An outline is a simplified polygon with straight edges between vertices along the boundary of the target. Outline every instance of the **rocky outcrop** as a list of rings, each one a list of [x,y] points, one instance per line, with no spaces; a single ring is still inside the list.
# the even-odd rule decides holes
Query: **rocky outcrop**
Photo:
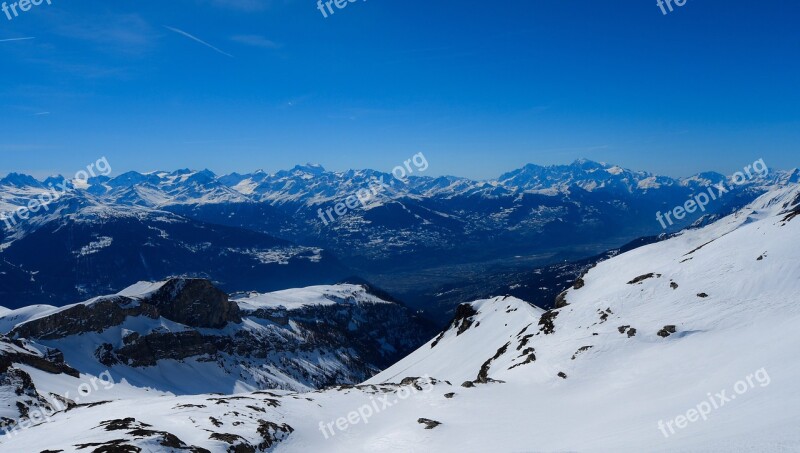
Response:
[[[469,303],[465,303],[459,305],[456,309],[454,318],[448,328],[441,332],[431,344],[431,348],[435,347],[448,331],[454,328],[457,328],[456,336],[460,335],[472,327],[474,321],[473,318],[477,313],[474,307]]]
[[[120,325],[129,317],[147,317],[155,320],[161,317],[195,328],[220,328],[231,322],[240,324],[241,318],[238,305],[228,300],[228,295],[215,287],[209,280],[177,278],[169,280],[159,289],[153,293],[139,298],[120,296],[109,296],[98,298],[89,302],[75,305],[39,319],[29,321],[15,328],[11,333],[13,337],[51,340],[91,332],[100,333],[111,327]]]
[[[119,337],[88,345],[95,361],[111,369],[120,365],[142,368],[156,366],[163,360],[215,363],[227,373],[237,374],[258,388],[306,389],[361,382],[394,363],[421,345],[434,333],[431,326],[402,304],[382,301],[376,303],[370,288],[353,288],[352,293],[332,291],[328,298],[333,304],[312,304],[296,307],[241,305],[206,280],[177,278],[159,284],[141,285],[142,291],[133,290],[75,305],[18,325],[11,333],[11,337],[44,340],[57,347],[61,339],[102,332]],[[77,371],[55,365],[64,361],[42,360],[30,355],[24,362],[51,372],[69,372],[77,376]],[[273,366],[280,370],[278,378],[266,370]]]
[[[52,374],[66,374],[75,377],[79,377],[79,372],[65,363],[63,355],[60,351],[47,348],[43,354],[35,350],[29,349],[25,340],[21,340],[11,339],[4,336],[0,336],[0,344],[4,345],[0,353],[0,373],[5,373],[15,364],[22,364]]]
[[[184,331],[186,332],[163,333],[154,333],[143,336],[136,334],[131,335],[125,338],[125,345],[113,352],[117,360],[130,366],[138,367],[155,366],[158,360],[166,359],[181,360],[191,357],[210,358],[223,350],[229,349],[233,342],[229,337],[213,336],[205,336],[196,331]]]
[[[20,421],[29,417],[31,413],[39,408],[48,408],[48,413],[54,413],[56,409],[51,408],[51,403],[47,401],[39,394],[31,376],[24,370],[16,365],[25,365],[52,374],[59,374],[64,373],[75,377],[79,376],[78,372],[64,363],[63,357],[58,351],[46,349],[44,353],[32,349],[28,343],[20,340],[13,340],[0,335],[0,396],[0,411],[7,415],[14,415],[0,417],[0,430],[12,431],[19,429],[18,425]]]
[[[425,429],[433,429],[442,424],[441,423],[441,422],[425,418],[419,418],[417,422],[420,424],[425,425]]]
[[[676,326],[674,325],[667,325],[659,331],[657,333],[658,336],[665,338],[671,335],[672,334],[676,333]]]
[[[559,312],[555,310],[550,310],[541,315],[538,325],[542,327],[540,327],[540,332],[546,335],[553,334],[555,331],[554,319],[558,316]]]
[[[29,321],[14,328],[10,335],[19,338],[42,339],[48,340],[62,338],[68,336],[91,332],[101,332],[109,328],[123,323],[127,317],[143,316],[155,319],[159,316],[158,309],[148,304],[142,304],[131,298],[119,296],[110,296],[97,299],[89,303],[75,305],[48,316]]]
[[[241,316],[238,305],[228,300],[228,295],[214,286],[210,281],[203,279],[171,279],[147,299],[147,303],[156,307],[161,316],[171,320],[191,327],[204,328],[222,328],[229,322],[236,323],[241,323]]]

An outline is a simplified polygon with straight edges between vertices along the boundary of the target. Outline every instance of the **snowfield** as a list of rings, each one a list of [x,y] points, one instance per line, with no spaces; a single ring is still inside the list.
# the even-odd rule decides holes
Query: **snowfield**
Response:
[[[0,439],[0,452],[171,451],[380,452],[800,452],[800,328],[800,218],[800,189],[795,185],[773,190],[744,209],[713,224],[620,255],[598,264],[561,297],[561,308],[546,312],[517,299],[503,296],[463,305],[446,331],[362,385],[301,393],[275,391],[220,395],[170,396],[123,384],[91,394],[110,402],[79,407],[54,415],[51,421]],[[278,305],[288,309],[304,303],[305,294],[253,296],[236,301],[243,306]],[[63,390],[55,377],[33,370],[32,377],[38,388]],[[701,418],[691,411],[712,400],[716,404]],[[321,291],[310,289],[309,303],[324,303]],[[358,415],[367,405],[373,408],[369,418]]]

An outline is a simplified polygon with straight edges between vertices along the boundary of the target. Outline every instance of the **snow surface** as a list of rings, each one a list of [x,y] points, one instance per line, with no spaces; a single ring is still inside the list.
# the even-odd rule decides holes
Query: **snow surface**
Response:
[[[325,306],[338,304],[367,303],[390,303],[368,293],[363,286],[348,284],[331,286],[327,285],[314,286],[305,288],[284,290],[268,293],[250,293],[233,297],[232,300],[238,304],[244,311],[253,311],[263,308],[277,308],[281,307],[290,310],[311,306]]]
[[[597,265],[583,277],[584,285],[566,292],[567,307],[546,313],[517,299],[498,297],[473,303],[476,314],[454,325],[440,336],[369,381],[366,386],[301,393],[244,393],[221,402],[213,396],[131,396],[123,385],[118,396],[108,393],[113,402],[95,407],[82,407],[54,416],[52,421],[0,441],[0,452],[55,450],[79,452],[77,444],[115,440],[126,434],[98,427],[103,420],[130,417],[176,435],[184,442],[218,452],[226,451],[228,445],[210,438],[209,432],[233,433],[257,443],[256,427],[258,419],[290,424],[295,431],[271,450],[277,452],[645,452],[800,452],[800,365],[796,359],[800,344],[800,240],[800,219],[788,220],[786,210],[800,202],[800,188],[793,186],[764,195],[746,209],[708,226],[615,257]],[[732,400],[665,438],[657,423],[672,422],[723,389]],[[319,428],[383,398],[395,404],[357,423],[326,438]],[[401,392],[411,388],[380,384],[425,375],[448,380],[401,400]],[[302,303],[298,298],[275,294],[239,300],[241,305],[280,304],[288,307]],[[130,440],[144,451],[168,451],[149,440]],[[764,375],[742,393],[733,392],[738,383]],[[461,386],[462,381],[476,381],[482,369],[492,382]],[[441,422],[440,426],[425,430],[419,417]],[[222,426],[213,425],[210,417],[221,420]]]

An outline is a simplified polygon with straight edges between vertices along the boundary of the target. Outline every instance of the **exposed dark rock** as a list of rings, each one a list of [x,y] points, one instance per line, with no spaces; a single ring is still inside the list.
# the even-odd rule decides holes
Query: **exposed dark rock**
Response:
[[[441,422],[424,418],[419,418],[418,421],[419,424],[423,424],[425,425],[425,429],[431,429],[435,428],[440,425],[441,425]]]
[[[228,300],[228,295],[214,286],[210,281],[203,279],[171,279],[147,299],[148,303],[154,305],[165,318],[193,327],[204,328],[221,328],[230,322],[235,323],[242,323],[238,305]]]
[[[665,338],[676,332],[676,326],[674,325],[667,325],[657,333],[657,335]]]
[[[600,322],[601,324],[605,322],[608,318],[610,314],[614,314],[613,313],[610,308],[608,308],[604,311],[600,310],[596,310],[600,316]]]
[[[698,292],[697,297],[701,298],[705,298],[709,297],[709,295],[705,293],[699,293]]]
[[[536,361],[536,357],[534,348],[530,347],[525,349],[520,357],[527,355],[526,359],[522,362],[515,364],[508,368],[510,370],[520,366],[528,364]]]
[[[265,451],[280,442],[286,439],[294,430],[290,425],[284,424],[279,425],[275,423],[263,420],[259,420],[259,426],[257,430],[262,438],[262,442],[258,444],[259,451]]]
[[[585,286],[585,282],[582,277],[576,280],[573,285],[573,289],[578,290]]]
[[[453,392],[449,392],[449,393],[444,394],[445,398],[451,399],[452,398],[457,394]]]
[[[674,282],[670,282],[670,286],[673,290],[678,289],[679,285],[676,282],[672,281]]]
[[[444,336],[446,332],[452,329],[457,328],[456,336],[459,336],[471,327],[474,321],[472,317],[478,313],[469,303],[465,303],[459,305],[456,309],[453,321],[451,323],[448,327],[438,335],[431,345],[431,348],[435,347]]]
[[[461,386],[467,388],[471,388],[475,386],[474,382],[470,381],[466,381],[462,383]]]
[[[518,345],[516,349],[519,350],[526,346],[534,335],[535,334],[528,334],[521,338]]]
[[[623,334],[627,331],[628,338],[630,338],[636,335],[637,329],[627,325],[626,325],[618,327],[618,331],[622,334]]]
[[[70,376],[78,378],[80,373],[63,362],[63,356],[60,352],[57,354],[49,354],[43,357],[37,355],[32,352],[28,354],[19,352],[3,351],[0,354],[0,373],[5,372],[15,363],[23,364],[51,374],[66,374]],[[0,337],[1,342],[3,337]]]
[[[559,377],[563,379],[567,379],[567,375],[563,372],[559,372],[558,374],[558,378]]]
[[[785,215],[783,222],[788,222],[792,220],[800,214],[800,195],[797,196],[793,202],[795,206],[789,210],[780,213]]]
[[[94,453],[141,453],[141,448],[131,445],[125,444],[126,440],[122,439],[118,439],[102,443],[96,443],[78,444],[74,445],[78,450],[93,447],[98,447],[91,451]]]
[[[457,336],[465,332],[471,326],[473,321],[472,317],[476,315],[477,311],[469,304],[462,304],[457,307],[455,314],[455,318],[453,322],[453,326],[458,327]]]
[[[206,328],[221,328],[229,322],[240,323],[241,318],[237,304],[229,301],[227,294],[216,288],[208,280],[198,279],[170,279],[159,290],[141,300],[120,296],[108,296],[97,299],[90,304],[79,304],[49,316],[27,322],[15,328],[11,334],[23,338],[57,339],[68,336],[91,332],[99,333],[111,327],[122,324],[127,317],[145,316],[155,320],[161,316],[191,327]]]
[[[595,346],[588,345],[590,346],[584,346],[578,349],[574,355],[572,356],[572,360],[574,360],[576,359],[578,355],[593,348]]]
[[[127,418],[102,421],[99,425],[105,427],[105,431],[129,430],[138,429],[142,429],[147,428],[153,426],[148,424],[147,424],[136,421],[132,416]]]
[[[79,304],[57,313],[27,322],[14,328],[10,334],[21,338],[51,340],[84,333],[95,332],[99,333],[109,328],[123,323],[128,316],[143,316],[155,319],[159,318],[158,310],[150,304],[140,304],[132,299],[120,296],[109,296],[94,301],[91,305]]]
[[[683,256],[687,256],[692,254],[698,251],[709,244],[715,241],[718,238],[715,238],[708,242],[701,245],[687,253]]]
[[[142,336],[120,348],[115,355],[125,364],[136,367],[155,366],[158,360],[167,359],[181,360],[191,357],[207,355],[214,356],[218,352],[231,346],[233,340],[229,337],[211,336],[205,336],[195,331],[161,333],[157,332]]]
[[[243,443],[247,441],[239,435],[222,433],[212,433],[209,438],[213,440],[218,440],[230,444]]]
[[[540,332],[546,335],[551,334],[555,332],[554,320],[558,316],[559,312],[555,310],[550,310],[542,314],[539,321],[538,325],[540,326]]]
[[[655,277],[656,274],[652,273],[648,273],[637,277],[627,283],[627,284],[632,285],[640,283],[645,280]]]
[[[562,292],[556,297],[554,305],[555,309],[557,309],[562,308],[568,305],[569,305],[566,298],[568,291],[567,292],[566,290]]]
[[[423,391],[424,388],[421,383],[427,386],[431,386],[438,382],[436,379],[430,378],[410,377],[406,377],[400,382],[400,386],[411,385],[418,391]]]
[[[127,434],[139,439],[151,439],[156,441],[159,445],[173,449],[183,450],[188,448],[188,445],[186,444],[173,434],[167,432],[161,431],[142,429],[135,429],[127,433]]]
[[[111,367],[115,365],[120,363],[119,359],[117,358],[112,345],[108,343],[104,343],[95,350],[95,356],[99,362],[108,367]]]
[[[489,359],[482,365],[480,370],[476,379],[476,383],[488,383],[489,379],[488,375],[492,362],[501,356],[506,352],[510,342],[507,342],[506,344],[498,349],[493,357]]]

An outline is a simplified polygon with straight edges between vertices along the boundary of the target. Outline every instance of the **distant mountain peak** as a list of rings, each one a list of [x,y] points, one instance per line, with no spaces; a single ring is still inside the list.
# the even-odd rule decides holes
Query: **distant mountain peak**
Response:
[[[8,174],[4,179],[0,179],[0,186],[31,187],[29,186],[37,187],[41,187],[42,183],[30,175],[13,172]]]
[[[312,163],[308,163],[304,165],[296,165],[293,169],[293,171],[298,171],[306,173],[314,174],[318,175],[323,173],[327,170],[321,165]]]

